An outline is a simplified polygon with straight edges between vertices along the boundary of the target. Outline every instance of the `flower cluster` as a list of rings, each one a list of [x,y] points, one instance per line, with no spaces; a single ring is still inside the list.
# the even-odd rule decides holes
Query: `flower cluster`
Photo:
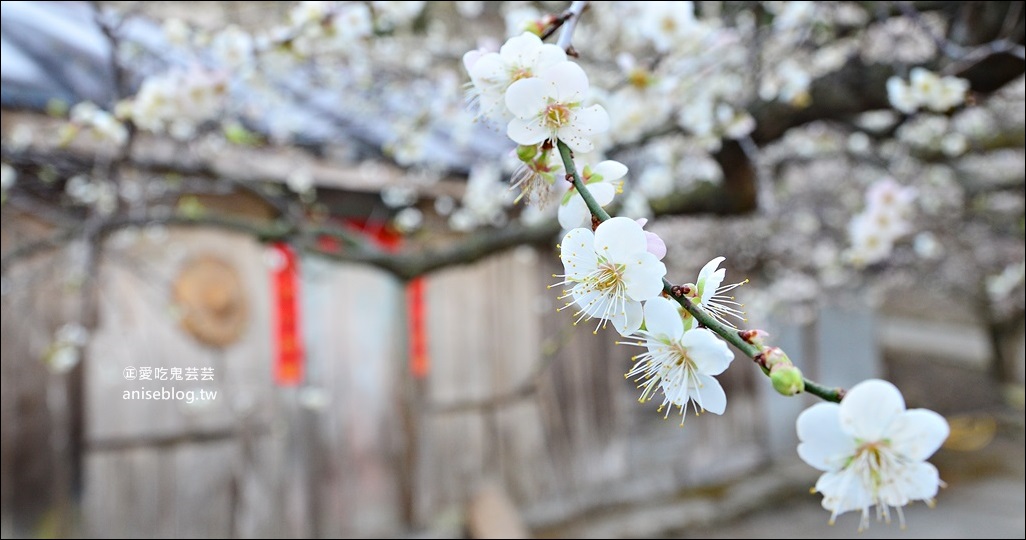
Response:
[[[626,376],[635,380],[642,392],[639,402],[650,401],[661,390],[663,399],[660,409],[667,416],[675,406],[682,417],[682,426],[690,405],[694,403],[696,412],[705,411],[722,414],[726,406],[726,395],[714,377],[724,371],[733,359],[733,352],[709,329],[699,328],[693,316],[681,309],[679,304],[661,295],[666,268],[660,260],[665,253],[665,246],[657,236],[643,230],[643,224],[624,217],[613,217],[597,226],[593,234],[590,228],[575,228],[565,235],[559,248],[565,272],[557,286],[564,286],[562,299],[570,299],[563,308],[575,308],[576,321],[598,319],[597,329],[610,321],[621,335],[638,337],[638,341],[624,343],[647,348],[647,352],[633,357],[635,364]],[[716,258],[704,267],[697,285],[686,286],[695,292],[695,299],[711,311],[724,308],[716,292],[722,291],[723,269],[715,270],[723,258]]]
[[[889,101],[894,108],[907,114],[911,114],[922,108],[928,109],[935,112],[945,112],[963,103],[969,88],[969,84],[967,80],[951,76],[942,77],[924,68],[918,67],[911,70],[908,82],[901,78],[894,76],[887,80],[887,89]]]
[[[101,109],[91,102],[81,102],[72,107],[70,114],[71,123],[62,138],[67,139],[81,132],[87,133],[100,143],[108,143],[116,147],[124,145],[128,138],[128,130],[113,114]]]
[[[145,79],[134,99],[118,104],[118,115],[129,118],[140,128],[157,133],[166,133],[175,138],[183,140],[193,137],[201,124],[214,119],[221,113],[227,92],[227,82],[221,74],[200,69],[173,70]]]
[[[849,234],[851,246],[847,253],[848,260],[857,266],[862,266],[879,262],[889,257],[895,241],[908,234],[912,229],[910,222],[916,192],[914,188],[903,187],[891,178],[884,178],[872,184],[866,192],[866,208],[854,217],[849,225]]]
[[[621,190],[628,167],[611,159],[579,168],[566,148],[583,154],[595,149],[593,138],[609,128],[609,117],[601,105],[588,105],[588,78],[579,66],[566,60],[564,52],[527,33],[509,40],[497,53],[469,52],[463,58],[472,81],[470,95],[483,119],[506,124],[506,134],[516,143],[519,165],[511,180],[521,199],[538,208],[559,197],[558,221],[566,231],[558,248],[565,272],[558,276],[565,309],[573,309],[574,324],[596,319],[595,333],[610,323],[623,336],[633,339],[622,344],[643,348],[624,377],[636,382],[642,403],[659,397],[664,418],[678,411],[682,427],[689,411],[724,414],[728,398],[716,377],[727,369],[735,356],[719,335],[734,334],[760,352],[752,353],[779,393],[790,397],[807,390],[807,379],[780,348],[764,346],[765,331],[738,331],[730,322],[744,319],[743,307],[729,293],[746,282],[724,285],[723,256],[707,262],[695,282],[667,289],[712,317],[700,319],[663,293],[667,268],[661,261],[667,249],[659,237],[643,229],[646,220],[601,216],[601,211]],[[870,508],[876,505],[878,517],[889,520],[892,507],[904,523],[901,507],[913,500],[932,500],[941,482],[936,469],[925,461],[947,437],[948,427],[942,417],[928,410],[906,410],[900,392],[887,382],[871,380],[854,387],[841,402],[812,406],[797,419],[800,457],[825,473],[816,485],[833,520],[846,511],[861,510],[861,529],[868,523]],[[885,259],[897,239],[909,233],[914,191],[887,177],[872,184],[866,194],[866,209],[851,221],[849,258],[860,265]],[[907,99],[938,112],[961,103],[966,89],[955,82],[915,70]],[[685,9],[656,8],[647,34],[656,50],[667,51],[698,27],[688,2]],[[754,127],[750,118],[741,118],[729,104],[718,103],[714,117],[681,113],[681,122],[694,134],[742,136]],[[667,165],[654,165],[643,172],[640,192],[663,197],[673,190],[676,177]],[[651,85],[654,78],[645,70],[634,67],[629,82],[640,90]],[[898,84],[891,82],[892,100]],[[793,13],[796,21],[808,13]],[[571,166],[581,174],[568,175]]]
[[[603,134],[609,129],[609,116],[601,105],[587,103],[591,96],[588,78],[580,66],[568,60],[565,51],[554,45],[543,43],[536,34],[526,32],[508,40],[498,52],[468,51],[462,59],[472,82],[468,90],[468,101],[477,107],[479,116],[494,124],[504,125],[508,136],[518,144],[517,156],[521,164],[513,176],[513,186],[521,190],[518,198],[541,207],[546,205],[554,194],[562,195],[560,219],[566,228],[578,226],[577,222],[586,217],[582,200],[564,215],[564,210],[575,198],[573,194],[555,186],[562,167],[560,156],[554,149],[556,142],[561,141],[577,152],[587,153],[595,149],[594,138]],[[613,161],[601,164],[607,175],[596,172],[594,182],[617,180],[626,174],[626,167]],[[603,204],[610,203],[614,194],[600,188]]]

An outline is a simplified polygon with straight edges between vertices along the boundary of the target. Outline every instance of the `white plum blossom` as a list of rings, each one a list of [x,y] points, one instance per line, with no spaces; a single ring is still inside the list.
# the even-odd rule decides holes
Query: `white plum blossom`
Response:
[[[509,10],[505,13],[504,18],[506,35],[515,35],[527,31],[538,30],[540,26],[539,22],[543,16],[537,9],[529,5],[522,5]]]
[[[0,166],[0,190],[5,191],[5,192],[14,186],[17,180],[17,172],[13,167],[6,163],[2,163]]]
[[[312,173],[308,168],[300,167],[291,172],[286,179],[286,186],[293,192],[299,194],[305,194],[314,188],[315,181]]]
[[[222,74],[195,68],[187,70],[173,70],[149,77],[142,83],[140,89],[127,108],[127,113],[135,124],[142,129],[158,133],[167,133],[173,137],[182,140],[191,138],[202,123],[213,119],[220,114],[227,92],[227,82]]]
[[[648,81],[654,79],[650,73],[636,70],[627,75],[631,85],[614,92],[606,98],[604,103],[609,113],[611,122],[610,135],[615,141],[623,143],[637,141],[645,134],[659,127],[672,112],[674,103],[661,88]]]
[[[76,323],[70,323],[62,326],[55,333],[54,338],[45,356],[46,365],[53,373],[64,374],[68,372],[78,364],[81,358],[81,350],[88,342],[90,334],[85,328]]]
[[[294,25],[299,26],[315,23],[319,23],[330,12],[333,2],[318,0],[300,1],[291,11],[289,15],[290,22]]]
[[[502,226],[507,218],[505,209],[511,202],[508,189],[504,189],[502,181],[502,170],[496,165],[489,162],[482,162],[473,166],[468,177],[467,187],[462,198],[462,208],[452,214],[449,223],[459,230],[468,230],[480,225],[490,224],[497,226]]]
[[[726,318],[730,317],[744,321],[744,312],[740,309],[744,306],[736,302],[734,297],[727,294],[748,282],[748,280],[732,284],[722,285],[726,270],[718,267],[725,257],[720,256],[711,260],[701,269],[693,290],[694,303],[700,305],[712,314],[718,320],[729,326],[734,327]]]
[[[89,132],[98,141],[120,146],[128,140],[128,130],[115,116],[92,103],[87,101],[76,104],[70,111],[70,118],[72,123]]]
[[[666,267],[655,255],[647,251],[647,238],[640,224],[626,217],[614,217],[600,224],[593,233],[590,228],[573,229],[565,235],[560,245],[560,256],[564,266],[564,280],[554,286],[566,286],[560,299],[571,298],[564,308],[576,305],[580,309],[575,314],[575,323],[594,318],[601,319],[598,328],[610,321],[621,335],[627,336],[640,329],[643,319],[642,302],[656,298],[662,290]]]
[[[660,199],[668,196],[674,192],[676,182],[673,173],[667,165],[660,163],[647,167],[637,180],[637,187],[640,192],[649,199]]]
[[[370,3],[379,24],[387,28],[392,28],[410,23],[420,15],[426,5],[426,1],[420,0],[413,1],[407,0],[375,0]]]
[[[581,179],[585,184],[592,196],[600,206],[606,206],[613,200],[616,194],[622,192],[622,179],[629,169],[621,163],[610,159],[597,164],[594,168],[586,166],[581,173]],[[584,200],[573,186],[563,195],[558,212],[558,219],[561,226],[565,229],[590,226],[591,222],[591,213]]]
[[[505,94],[510,85],[519,80],[534,77],[541,73],[544,69],[567,60],[565,51],[556,45],[543,43],[539,37],[528,32],[509,39],[497,52],[483,53],[477,50],[467,52],[462,59],[470,77],[472,85],[468,94],[470,100],[478,103],[481,116],[497,123],[507,124],[513,117],[505,105]]]
[[[872,264],[886,259],[892,251],[895,242],[913,231],[911,220],[913,213],[913,205],[916,195],[915,188],[903,187],[891,178],[885,177],[873,183],[866,191],[866,206],[864,210],[853,217],[849,225],[849,238],[852,245],[846,254],[849,261],[858,266]]]
[[[415,231],[421,227],[423,223],[423,214],[417,207],[406,207],[398,212],[395,217],[393,223],[398,230],[405,233],[409,233]]]
[[[895,76],[888,79],[887,83],[888,98],[894,108],[907,114],[913,113],[921,108],[925,108],[935,112],[945,112],[963,103],[969,88],[969,84],[967,80],[951,76],[941,77],[925,68],[917,67],[910,71],[909,82],[905,82],[902,78]]]
[[[902,78],[895,76],[891,76],[888,80],[886,84],[888,99],[892,107],[904,113],[909,114],[913,113],[919,108],[920,102],[908,84]]]
[[[510,189],[521,191],[513,203],[518,203],[524,198],[529,205],[540,208],[545,208],[555,195],[564,193],[569,185],[563,178],[564,170],[562,161],[557,152],[550,148],[539,151],[534,147],[519,147],[526,148],[536,154],[521,161],[513,173],[510,180]]]
[[[910,84],[923,106],[935,112],[945,112],[963,103],[970,84],[967,80],[951,76],[941,77],[923,68],[912,68],[910,75]]]
[[[341,47],[372,35],[374,30],[372,15],[366,3],[345,3],[331,17],[329,26],[333,40]]]
[[[535,145],[547,140],[554,143],[558,138],[575,151],[585,153],[595,148],[591,138],[607,131],[609,126],[609,116],[601,105],[584,106],[584,101],[588,94],[589,86],[588,79],[582,68],[573,62],[561,62],[545,69],[536,77],[521,79],[510,85],[505,95],[505,103],[514,117],[507,126],[507,135],[520,145]]]
[[[640,32],[650,40],[657,51],[664,53],[671,51],[680,42],[687,39],[691,39],[696,26],[693,1],[667,1],[665,2],[650,2],[644,3],[643,12],[639,14],[638,23]]]
[[[886,230],[877,226],[878,220],[868,213],[862,213],[855,216],[849,224],[849,238],[852,245],[845,253],[847,260],[858,267],[882,261],[889,257],[893,249],[893,239]]]
[[[876,518],[889,521],[891,508],[895,509],[903,527],[904,523],[902,507],[917,499],[932,504],[941,483],[936,467],[925,461],[942,445],[949,433],[949,426],[945,419],[935,412],[923,409],[907,410],[902,394],[893,384],[880,380],[869,380],[852,387],[840,403],[820,403],[804,411],[797,419],[798,454],[808,464],[824,472],[816,483],[815,490],[824,495],[822,506],[831,512],[830,524],[834,523],[837,516],[849,511],[861,511],[860,531],[869,525],[871,507],[876,506]]]
[[[229,25],[214,38],[211,44],[212,52],[217,59],[227,66],[233,68],[239,68],[247,65],[252,61],[254,52],[253,39],[246,31],[236,25]]]
[[[167,41],[172,44],[178,46],[185,46],[190,42],[192,31],[189,25],[181,19],[172,18],[166,20],[162,26],[162,30]]]
[[[727,369],[734,357],[727,345],[706,328],[694,328],[694,318],[683,319],[679,303],[663,297],[658,297],[646,302],[644,306],[645,329],[637,334],[645,340],[630,344],[647,347],[647,352],[631,358],[636,362],[626,376],[635,380],[642,391],[639,401],[643,403],[652,399],[659,389],[663,394],[663,401],[659,409],[667,418],[675,406],[679,410],[683,427],[690,404],[694,403],[696,414],[703,410],[722,415],[726,406],[726,396],[720,384],[714,377]]]

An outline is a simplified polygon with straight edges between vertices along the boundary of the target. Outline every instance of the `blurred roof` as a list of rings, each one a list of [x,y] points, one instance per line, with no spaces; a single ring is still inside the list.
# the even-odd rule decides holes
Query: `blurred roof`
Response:
[[[91,6],[83,2],[1,2],[0,9],[0,102],[4,107],[42,109],[52,100],[60,100],[71,103],[87,100],[102,104],[110,103],[114,97],[113,77],[109,44],[94,19],[95,13]]]
[[[0,103],[4,108],[44,110],[54,99],[70,104],[88,100],[108,108],[117,98],[110,44],[98,22],[96,10],[88,2],[3,2],[0,11],[0,81]],[[283,124],[303,127],[291,137],[294,142],[307,146],[346,144],[349,155],[355,159],[381,157],[383,145],[402,135],[402,120],[422,113],[419,100],[382,90],[384,86],[395,81],[375,81],[370,88],[321,88],[305,73],[290,73],[288,80],[272,81],[285,99],[271,102],[235,82],[232,86],[233,98],[241,103],[260,105],[246,109],[260,111],[259,116],[247,118],[249,128],[265,134],[280,132]],[[426,129],[425,147],[426,165],[447,171],[465,173],[473,162],[483,159],[495,160],[509,150],[511,143],[500,133],[476,124],[472,136],[454,136],[451,126]],[[167,42],[160,26],[155,21],[133,16],[119,27],[119,33],[145,52],[132,62],[131,85],[136,86],[146,74],[157,73],[170,66],[185,65],[195,61]]]

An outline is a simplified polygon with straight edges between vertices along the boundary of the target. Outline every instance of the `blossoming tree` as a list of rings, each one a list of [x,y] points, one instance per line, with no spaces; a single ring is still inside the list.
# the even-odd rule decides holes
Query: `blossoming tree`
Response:
[[[977,18],[929,3],[862,4],[673,2],[573,4],[546,14],[533,4],[374,2],[302,2],[287,12],[286,22],[250,31],[237,26],[208,31],[168,18],[160,43],[145,43],[126,16],[106,10],[99,19],[115,53],[118,94],[108,104],[72,103],[60,138],[66,145],[87,137],[116,149],[111,163],[128,167],[139,132],[163,134],[202,154],[202,145],[286,144],[300,140],[315,121],[337,126],[372,117],[373,127],[358,131],[368,162],[391,161],[422,180],[382,188],[395,227],[415,240],[445,226],[463,236],[444,247],[388,253],[318,216],[318,178],[298,169],[283,180],[289,191],[253,190],[282,212],[271,226],[241,223],[186,200],[168,212],[151,196],[111,175],[78,174],[64,184],[67,205],[88,216],[97,244],[118,229],[146,224],[202,224],[245,230],[332,259],[369,263],[407,279],[520,244],[557,238],[563,270],[552,287],[575,323],[597,333],[611,325],[626,346],[640,348],[625,376],[638,386],[641,402],[659,400],[662,415],[679,414],[684,430],[689,412],[723,414],[730,399],[717,380],[740,352],[786,397],[808,392],[824,400],[797,419],[798,456],[824,473],[815,486],[832,517],[857,511],[865,528],[874,510],[884,520],[912,501],[933,501],[943,481],[928,460],[948,435],[947,421],[932,411],[906,408],[901,392],[885,380],[853,381],[848,391],[808,380],[764,331],[743,328],[746,315],[720,265],[737,257],[746,271],[775,260],[777,290],[757,306],[805,304],[881,273],[971,258],[980,245],[994,246],[980,280],[950,285],[986,294],[986,313],[1022,313],[1022,189],[1023,13],[1003,3],[969,9]],[[709,212],[735,214],[753,209],[758,198],[764,212],[731,237],[696,234],[668,241],[645,226],[658,215]],[[4,204],[26,204],[20,175],[39,165],[14,142],[4,141]],[[989,180],[974,181],[972,156],[997,154],[1012,165]],[[467,175],[461,198],[424,196],[449,170]],[[703,253],[712,254],[693,282],[672,282],[674,262]],[[74,237],[73,232],[15,249],[4,256],[5,271],[20,258]],[[312,103],[315,119],[278,108],[284,96]],[[972,225],[976,242],[945,225],[953,215]],[[343,100],[323,101],[305,88],[327,88]],[[508,40],[490,39],[484,31],[497,20]],[[454,32],[452,15],[481,22]],[[325,236],[342,242],[344,249],[325,248]],[[79,337],[61,342],[64,350],[81,346]],[[160,69],[133,68],[157,58]],[[828,166],[793,174],[817,161]]]

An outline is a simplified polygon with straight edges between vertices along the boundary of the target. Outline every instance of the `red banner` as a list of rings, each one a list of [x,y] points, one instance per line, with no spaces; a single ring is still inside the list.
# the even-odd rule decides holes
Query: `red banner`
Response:
[[[424,296],[426,283],[423,277],[413,278],[407,285],[406,289],[409,329],[410,348],[409,353],[409,368],[413,378],[424,379],[430,372],[430,363],[428,354]]]
[[[300,325],[298,262],[296,255],[292,248],[283,242],[271,245],[278,258],[272,272],[272,314],[273,319],[275,356],[274,375],[277,384],[283,386],[293,386],[302,382],[304,369],[304,355],[301,323]]]

